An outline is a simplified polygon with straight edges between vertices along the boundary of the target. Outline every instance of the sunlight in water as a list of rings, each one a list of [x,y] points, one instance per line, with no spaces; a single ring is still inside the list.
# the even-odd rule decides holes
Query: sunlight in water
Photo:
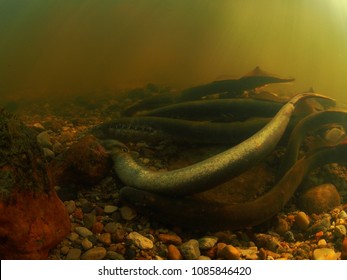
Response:
[[[221,76],[238,77],[248,72],[256,66],[279,75],[296,77],[295,83],[283,86],[281,90],[289,92],[304,91],[311,87],[318,91],[341,99],[347,87],[345,72],[347,57],[347,0],[295,0],[289,1],[269,0],[265,1],[253,0],[218,0],[214,1],[186,0],[171,1],[167,0],[107,1],[76,0],[67,2],[49,0],[17,1],[1,0],[0,5],[0,75],[0,95],[31,91],[37,94],[50,94],[63,91],[80,92],[136,86],[152,82],[181,88],[211,81]]]

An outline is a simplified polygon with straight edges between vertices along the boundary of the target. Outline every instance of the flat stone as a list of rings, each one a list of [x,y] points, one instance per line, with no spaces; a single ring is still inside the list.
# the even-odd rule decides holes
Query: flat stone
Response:
[[[85,227],[76,227],[75,230],[75,232],[79,234],[79,235],[83,237],[87,237],[93,235],[93,232],[92,232],[88,229]]]
[[[111,214],[119,209],[117,208],[119,207],[112,205],[107,205],[105,206],[104,207],[104,213],[107,214]]]
[[[89,249],[89,250],[82,254],[81,259],[84,260],[101,260],[105,257],[107,252],[105,248],[101,247],[96,247]]]
[[[182,244],[182,238],[175,234],[171,234],[163,233],[158,235],[158,240],[162,241],[162,242],[167,244],[167,243],[171,244],[178,245]]]
[[[127,237],[128,240],[131,240],[134,245],[141,249],[149,249],[153,248],[153,243],[149,238],[145,237],[137,232],[133,232],[135,231],[131,232],[130,232]]]
[[[199,243],[198,240],[194,239],[192,239],[184,243],[180,246],[180,250],[184,258],[188,260],[194,260],[198,258],[201,255],[199,247]]]
[[[338,259],[338,255],[333,249],[327,248],[318,248],[320,249],[315,249],[313,252],[313,259],[316,260],[336,260]]]

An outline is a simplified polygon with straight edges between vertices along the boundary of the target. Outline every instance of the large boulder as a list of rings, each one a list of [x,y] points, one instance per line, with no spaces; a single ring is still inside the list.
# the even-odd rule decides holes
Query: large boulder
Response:
[[[0,259],[46,259],[50,249],[56,246],[70,231],[70,221],[64,205],[58,197],[53,187],[51,177],[47,171],[46,166],[41,148],[37,145],[35,133],[12,115],[0,110],[0,242]]]

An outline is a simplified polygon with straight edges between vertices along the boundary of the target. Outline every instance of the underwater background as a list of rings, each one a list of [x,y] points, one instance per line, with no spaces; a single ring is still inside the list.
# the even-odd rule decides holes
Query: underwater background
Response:
[[[180,89],[227,77],[240,77],[257,66],[281,76],[297,78],[294,83],[281,86],[279,91],[293,93],[306,91],[310,88],[346,103],[345,90],[347,86],[346,72],[347,54],[347,1],[341,0],[213,0],[71,0],[67,1],[49,0],[0,0],[0,103],[38,96],[73,94],[97,94],[102,91],[115,91],[152,83],[171,86]]]

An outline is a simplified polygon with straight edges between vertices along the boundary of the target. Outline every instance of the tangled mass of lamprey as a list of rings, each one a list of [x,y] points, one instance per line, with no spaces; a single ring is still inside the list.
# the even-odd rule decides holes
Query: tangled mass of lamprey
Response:
[[[122,200],[155,217],[160,221],[189,228],[209,230],[236,229],[254,226],[266,221],[280,212],[296,191],[309,171],[329,163],[343,163],[347,158],[347,145],[345,141],[344,127],[347,123],[347,111],[337,109],[335,101],[329,97],[312,92],[298,94],[286,99],[272,94],[265,95],[255,91],[268,84],[290,82],[295,79],[285,79],[266,73],[257,67],[249,74],[238,79],[217,81],[184,90],[178,93],[157,94],[141,100],[123,111],[123,117],[102,124],[93,128],[90,132],[101,139],[112,156],[115,172],[124,185],[120,192]],[[224,202],[196,199],[195,194],[209,190],[236,177],[265,160],[277,147],[281,143],[285,143],[286,148],[276,175],[277,181],[271,189],[258,197],[244,202]],[[217,144],[230,146],[223,151],[196,163],[169,171],[154,171],[141,164],[129,149],[126,143],[140,141],[155,143],[166,140],[182,143]],[[299,157],[300,148],[308,133],[322,130],[326,132],[334,130],[334,142]]]

